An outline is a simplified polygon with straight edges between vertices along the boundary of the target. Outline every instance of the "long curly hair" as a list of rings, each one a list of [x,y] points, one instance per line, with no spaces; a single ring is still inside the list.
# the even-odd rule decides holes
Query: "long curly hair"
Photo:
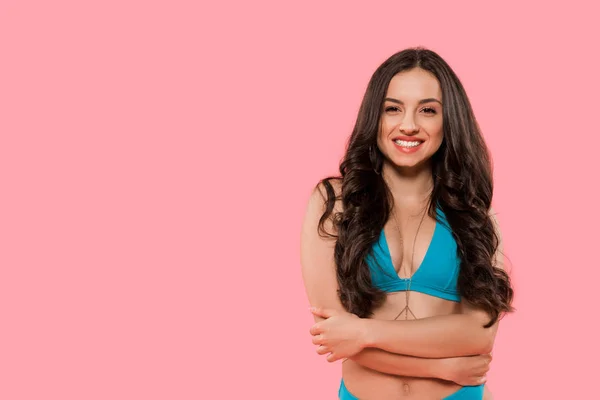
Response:
[[[390,215],[393,197],[381,174],[384,157],[376,145],[384,99],[391,79],[400,72],[417,67],[432,73],[439,81],[444,101],[443,114],[443,138],[441,146],[432,157],[433,186],[428,214],[437,219],[435,207],[439,206],[445,214],[456,242],[460,266],[458,289],[461,296],[471,303],[487,311],[492,316],[486,327],[492,326],[503,313],[512,311],[513,291],[508,273],[494,265],[494,256],[500,241],[489,213],[493,193],[492,170],[489,153],[462,84],[448,64],[436,53],[421,46],[403,50],[391,56],[378,67],[369,81],[346,151],[339,168],[340,176],[328,176],[316,185],[325,189],[326,208],[319,222],[319,233],[337,238],[334,252],[340,301],[347,310],[361,317],[371,316],[374,309],[383,303],[387,294],[372,285],[370,271],[365,259],[371,250]],[[323,226],[329,218],[338,233],[327,232]],[[339,180],[341,191],[337,197],[332,180]],[[343,210],[334,212],[336,200],[341,200]]]

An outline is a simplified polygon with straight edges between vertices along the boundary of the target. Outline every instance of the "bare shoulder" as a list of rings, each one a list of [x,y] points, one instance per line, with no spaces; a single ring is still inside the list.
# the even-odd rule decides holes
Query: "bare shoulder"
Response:
[[[341,178],[333,178],[328,180],[320,181],[313,190],[311,197],[311,200],[319,202],[319,201],[324,202],[330,197],[335,197],[336,201],[336,206],[341,207],[342,182]]]
[[[313,231],[317,228],[321,218],[327,209],[328,201],[334,200],[333,208],[330,210],[331,214],[328,219],[324,222],[324,227],[327,232],[334,233],[335,229],[332,223],[332,218],[337,213],[342,211],[341,191],[342,187],[342,183],[341,179],[330,179],[325,182],[321,181],[314,188],[309,197],[303,224],[305,230]]]

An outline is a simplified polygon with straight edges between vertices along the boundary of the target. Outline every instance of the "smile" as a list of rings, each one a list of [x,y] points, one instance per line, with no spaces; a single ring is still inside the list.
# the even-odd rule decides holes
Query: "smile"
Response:
[[[400,146],[406,148],[413,148],[418,146],[424,142],[422,141],[417,141],[419,140],[414,141],[394,140],[394,144],[395,143]]]

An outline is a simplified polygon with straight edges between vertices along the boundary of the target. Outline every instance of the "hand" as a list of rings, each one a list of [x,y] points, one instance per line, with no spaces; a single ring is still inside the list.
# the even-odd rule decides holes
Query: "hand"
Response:
[[[487,379],[486,374],[489,369],[489,365],[492,359],[492,353],[488,354],[440,359],[442,366],[442,371],[441,375],[442,379],[449,380],[463,386],[476,386],[485,383]]]
[[[365,348],[366,340],[366,331],[365,320],[360,318],[354,314],[330,309],[313,308],[310,311],[315,315],[326,319],[317,323],[311,327],[310,332],[313,336],[312,340],[313,344],[320,345],[317,349],[317,353],[321,355],[332,353],[327,356],[327,361],[332,362],[340,359],[352,357]]]

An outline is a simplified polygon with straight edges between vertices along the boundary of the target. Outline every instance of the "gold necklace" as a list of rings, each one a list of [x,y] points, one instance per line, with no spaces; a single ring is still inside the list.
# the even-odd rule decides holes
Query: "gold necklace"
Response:
[[[412,254],[410,264],[410,273],[408,279],[407,289],[405,291],[406,305],[398,314],[394,319],[395,320],[399,318],[402,313],[406,312],[405,316],[405,320],[408,320],[409,313],[414,317],[412,318],[417,319],[412,311],[409,306],[409,298],[413,272],[414,264],[414,257],[416,241],[418,234],[428,208],[426,207],[422,215],[414,238],[413,245]],[[400,228],[398,223],[394,205],[392,209],[393,217],[398,233],[400,237],[401,248],[403,249],[403,239]],[[400,267],[402,267],[402,262]]]

